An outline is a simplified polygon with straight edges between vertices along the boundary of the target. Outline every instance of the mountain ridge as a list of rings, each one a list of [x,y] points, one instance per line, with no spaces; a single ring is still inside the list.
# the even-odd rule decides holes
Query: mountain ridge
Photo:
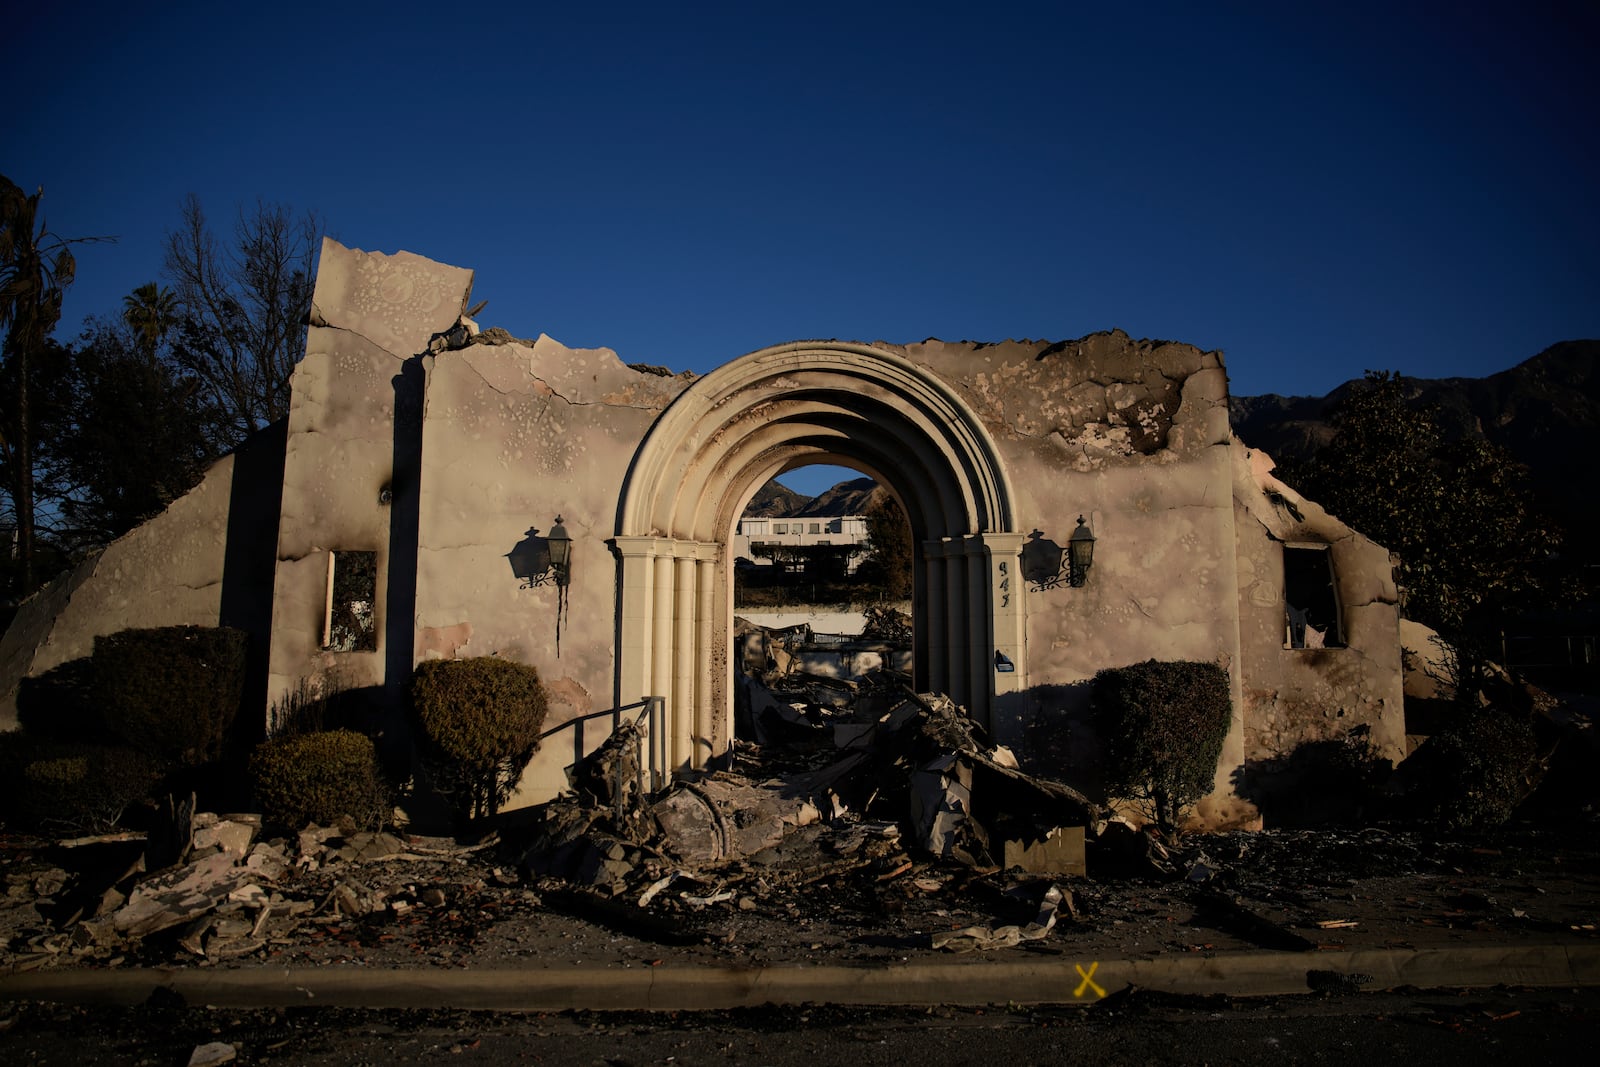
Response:
[[[1591,453],[1600,427],[1600,339],[1560,341],[1507,370],[1483,377],[1403,378],[1410,405],[1434,407],[1441,430],[1451,437],[1477,436],[1502,447],[1529,471],[1530,481],[1546,508],[1571,530],[1600,518],[1600,501],[1594,494],[1572,491],[1572,462]],[[1362,380],[1353,378],[1321,397],[1268,395],[1230,397],[1230,416],[1236,436],[1248,446],[1268,452],[1280,465],[1309,458],[1333,437],[1330,417],[1336,405]]]

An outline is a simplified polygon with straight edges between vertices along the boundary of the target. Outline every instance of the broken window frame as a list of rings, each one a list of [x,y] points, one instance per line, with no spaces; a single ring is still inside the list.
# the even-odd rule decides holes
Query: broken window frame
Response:
[[[1336,574],[1330,544],[1318,542],[1283,542],[1282,559],[1284,618],[1284,648],[1297,651],[1347,647]],[[1306,583],[1316,583],[1315,568],[1309,555],[1298,556],[1298,565],[1291,553],[1319,554],[1326,576],[1326,588],[1319,593],[1314,585],[1308,590]],[[1310,632],[1321,632],[1321,643],[1309,643]],[[1291,589],[1292,581],[1299,588]]]
[[[336,652],[376,652],[378,640],[377,598],[378,580],[377,552],[369,550],[330,550],[328,558],[322,640],[322,650]]]

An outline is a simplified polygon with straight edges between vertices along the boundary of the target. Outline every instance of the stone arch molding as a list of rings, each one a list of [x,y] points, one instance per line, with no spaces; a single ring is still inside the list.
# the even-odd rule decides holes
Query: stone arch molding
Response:
[[[948,385],[903,357],[872,346],[831,342],[797,342],[752,352],[701,378],[676,398],[649,431],[633,458],[620,504],[613,544],[619,559],[616,696],[620,705],[654,694],[667,698],[667,759],[674,769],[696,766],[725,747],[732,732],[731,563],[723,549],[744,506],[762,483],[785,470],[815,462],[840,462],[866,470],[894,490],[905,508],[920,550],[913,601],[918,685],[948,692],[985,720],[994,695],[1025,685],[1023,590],[1015,568],[1021,541],[1013,516],[1014,493],[994,443],[976,415]],[[997,652],[1014,670],[996,673]]]

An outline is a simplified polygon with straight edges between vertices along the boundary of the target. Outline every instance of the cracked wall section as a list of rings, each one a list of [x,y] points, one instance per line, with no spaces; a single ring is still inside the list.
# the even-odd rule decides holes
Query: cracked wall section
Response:
[[[1082,587],[1024,591],[1028,690],[995,701],[994,736],[1026,752],[1029,735],[1071,729],[1092,750],[1080,721],[1089,681],[1099,670],[1152,659],[1214,661],[1229,671],[1234,690],[1235,726],[1224,747],[1218,790],[1203,812],[1211,826],[1235,825],[1255,817],[1238,803],[1226,781],[1245,755],[1238,591],[1226,375],[1219,355],[1181,344],[1133,340],[1115,330],[1066,343],[1008,342],[994,346],[930,341],[906,347],[907,356],[940,374],[982,417],[1009,472],[1021,534],[1035,529],[1064,545],[1081,513],[1097,538],[1094,566]]]
[[[429,375],[423,429],[416,594],[417,659],[500,655],[536,666],[553,696],[546,729],[610,706],[615,669],[616,563],[609,548],[625,474],[651,423],[692,379],[629,369],[609,349],[570,349],[545,335],[534,341],[474,346],[438,354]],[[547,536],[558,514],[572,539],[571,577],[557,646],[561,593],[553,584],[523,588],[506,557],[522,540]],[[566,787],[565,769],[579,748],[591,749],[602,740],[610,724],[598,722],[556,735],[527,768],[511,806],[546,799]]]
[[[129,628],[177,625],[217,626],[220,617],[228,533],[229,503],[236,458],[231,455],[216,462],[196,487],[161,512],[24,601],[0,644],[0,729],[16,728],[16,690],[21,677],[39,674],[64,662],[92,654],[94,637]]]
[[[1398,598],[1389,551],[1358,533],[1275,477],[1270,456],[1235,442],[1233,452],[1242,648],[1247,679],[1245,753],[1247,763],[1290,755],[1299,745],[1341,737],[1365,725],[1380,756],[1397,762],[1405,755],[1402,665],[1400,659]],[[1284,544],[1328,545],[1343,622],[1345,648],[1286,648],[1283,555]]]
[[[408,651],[412,640],[408,589],[415,544],[394,544],[396,524],[416,502],[415,478],[406,471],[406,460],[420,445],[420,398],[430,340],[458,323],[470,297],[473,273],[403,252],[392,255],[361,252],[325,238],[320,259],[306,354],[293,373],[277,552],[268,690],[269,704],[305,679],[337,678],[337,685],[353,688],[385,686],[396,692],[406,681],[390,653],[397,632]],[[337,652],[322,649],[330,551],[371,551],[378,555],[377,650]],[[390,618],[390,600],[399,597],[403,619]],[[408,404],[416,408],[416,419],[407,420]]]
[[[1227,439],[1226,379],[1220,354],[1173,342],[1132,339],[1119,329],[1061,342],[950,343],[933,340],[905,347],[904,353],[952,381],[996,436],[1050,442],[1057,451],[1071,454],[1078,470],[1172,451],[1187,452]]]

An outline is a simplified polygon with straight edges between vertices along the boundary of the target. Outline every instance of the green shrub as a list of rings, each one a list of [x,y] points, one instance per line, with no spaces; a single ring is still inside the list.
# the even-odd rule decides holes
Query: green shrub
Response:
[[[418,667],[411,684],[412,711],[424,768],[436,789],[450,800],[459,817],[471,818],[494,813],[511,792],[537,747],[547,710],[547,699],[536,668],[494,657],[425,662]]]
[[[242,701],[247,636],[240,630],[182,626],[127,630],[95,639],[94,658],[96,689],[107,728],[124,743],[185,769],[216,761],[222,755],[228,732]]]
[[[1091,703],[1094,726],[1104,749],[1107,787],[1113,794],[1152,802],[1155,824],[1166,835],[1176,834],[1189,807],[1212,790],[1222,745],[1230,727],[1232,711],[1228,673],[1214,663],[1151,660],[1138,664],[1100,671],[1094,678]]]
[[[18,722],[27,733],[36,737],[79,742],[103,737],[105,732],[95,682],[95,663],[91,656],[65,662],[36,677],[25,677],[19,681],[17,696]]]
[[[161,767],[142,752],[123,747],[59,741],[12,732],[0,739],[0,794],[3,798],[6,824],[38,830],[83,833],[102,833],[116,826],[129,806],[148,798],[162,777]]]
[[[274,737],[257,746],[250,761],[249,771],[256,801],[265,823],[297,830],[309,823],[328,824],[347,815],[363,826],[380,826],[389,810],[389,795],[378,766],[374,744],[369,737],[346,729]]]
[[[1461,712],[1443,731],[1430,737],[1403,765],[1419,816],[1448,830],[1478,831],[1505,823],[1527,790],[1527,777],[1538,757],[1534,730],[1528,719],[1493,708],[1475,708]]]

